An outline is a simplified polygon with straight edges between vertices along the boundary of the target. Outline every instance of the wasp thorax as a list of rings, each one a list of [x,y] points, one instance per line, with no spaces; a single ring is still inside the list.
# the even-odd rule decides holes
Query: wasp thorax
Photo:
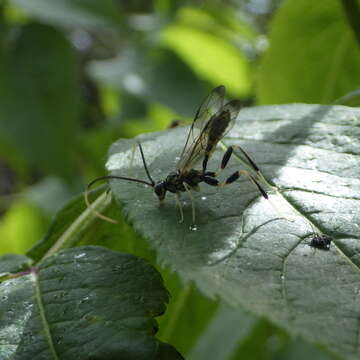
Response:
[[[174,184],[179,181],[179,176],[178,172],[172,171],[174,172],[172,172],[167,176],[165,181],[166,183],[170,183]]]
[[[172,193],[176,193],[185,191],[184,185],[183,184],[184,180],[180,175],[178,171],[174,172],[171,172],[167,177],[164,183],[165,183],[166,190],[172,192]]]

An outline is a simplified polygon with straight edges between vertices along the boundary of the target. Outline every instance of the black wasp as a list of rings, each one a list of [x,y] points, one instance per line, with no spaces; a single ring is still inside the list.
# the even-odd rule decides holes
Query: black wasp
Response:
[[[224,99],[225,95],[225,87],[222,84],[211,91],[197,111],[193,121],[184,147],[181,154],[175,170],[168,175],[165,179],[155,182],[149,173],[142,147],[140,143],[138,144],[144,168],[150,182],[138,179],[111,175],[97,178],[88,184],[88,189],[96,182],[100,180],[115,179],[126,180],[146,184],[152,187],[161,203],[164,199],[168,191],[175,194],[181,217],[180,222],[183,221],[183,215],[182,208],[179,198],[180,193],[187,192],[191,200],[192,206],[192,213],[193,223],[195,220],[195,212],[194,203],[191,191],[199,191],[199,184],[203,182],[211,186],[224,186],[232,183],[238,179],[242,174],[248,177],[256,186],[264,198],[268,200],[268,195],[251,174],[244,170],[237,171],[230,175],[224,182],[220,182],[217,178],[218,173],[207,170],[208,162],[218,143],[232,126],[240,111],[241,105],[239,100],[232,100],[226,103]],[[233,152],[233,148],[231,145],[223,156],[220,167],[220,171],[225,168]],[[240,146],[239,148],[251,167],[259,174],[259,169]],[[202,159],[202,165],[200,170],[194,168]]]
[[[315,234],[312,238],[309,244],[309,246],[310,246],[317,249],[324,250],[328,251],[330,248],[330,246],[332,239],[330,236],[322,234]]]

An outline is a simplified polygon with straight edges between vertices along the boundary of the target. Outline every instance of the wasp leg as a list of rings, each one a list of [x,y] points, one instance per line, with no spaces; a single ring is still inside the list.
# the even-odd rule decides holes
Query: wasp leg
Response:
[[[203,172],[204,176],[209,177],[218,177],[218,176],[225,168],[230,159],[233,152],[233,148],[231,145],[226,151],[224,155],[223,156],[221,163],[220,168],[217,172],[205,171],[207,169],[203,169]],[[204,160],[205,162],[205,159]]]
[[[248,164],[256,173],[259,178],[264,179],[263,175],[261,173],[259,168],[256,164],[245,151],[242,147],[238,146],[236,146],[242,153],[246,159],[248,163]],[[225,153],[222,159],[220,171],[221,171],[225,168],[229,161],[233,153],[233,148],[234,147],[230,146]]]
[[[228,177],[224,182],[220,183],[216,178],[220,172],[224,170],[228,163],[233,153],[233,147],[229,146],[224,155],[221,162],[220,169],[218,172],[204,172],[204,182],[210,185],[215,186],[224,186],[232,183],[237,180],[240,176],[242,174],[248,177],[257,188],[264,198],[267,199],[269,198],[266,192],[260,185],[257,181],[249,172],[245,170],[241,170],[237,171]],[[251,166],[257,173],[261,172],[257,166],[241,147],[239,148],[249,162]]]
[[[224,170],[228,163],[232,155],[234,150],[233,146],[229,146],[225,153],[224,154],[221,163],[220,169],[216,172],[205,172],[204,174],[205,176],[216,177]],[[262,182],[266,183],[266,181],[259,168],[256,164],[245,151],[242,147],[238,146],[235,147],[240,150],[246,159],[248,163],[248,167],[249,165],[255,172],[258,179],[264,181]],[[263,195],[264,190],[262,188],[252,175],[251,175],[246,171],[244,171],[244,173],[257,187],[261,193]]]
[[[257,178],[265,183],[267,183],[266,179],[265,178],[261,172],[259,168],[255,163],[245,151],[241,146],[236,146],[237,149],[239,149],[246,159],[249,165],[253,168],[256,173]],[[268,185],[272,190],[276,190],[277,188],[268,184]]]
[[[245,170],[238,170],[227,178],[224,182],[220,182],[213,176],[209,173],[203,177],[203,181],[209,185],[222,187],[230,184],[234,182],[242,175],[244,175],[250,179],[251,181],[257,188],[263,197],[268,200],[269,198],[267,193],[266,192],[257,181],[254,177]]]
[[[209,158],[209,154],[205,154],[204,156],[203,165],[203,174],[211,173],[216,175],[214,176],[216,176],[225,168],[233,152],[233,148],[231,145],[226,151],[222,158],[220,170],[216,173],[208,172],[206,171],[207,165]]]
[[[207,154],[205,154],[204,157],[202,165],[203,174],[204,173],[206,172],[207,164],[209,159],[209,155]]]
[[[177,192],[175,195],[176,205],[178,206],[180,214],[180,218],[179,223],[182,223],[184,220],[183,211],[181,203],[179,194]]]
[[[232,183],[237,180],[240,176],[242,174],[249,178],[251,182],[255,185],[263,197],[268,200],[269,198],[268,194],[266,192],[261,186],[258,182],[248,171],[244,170],[240,170],[238,171],[237,171],[228,177],[220,186],[224,186]]]
[[[260,174],[260,170],[253,160],[250,157],[241,146],[236,146],[236,148],[238,148],[242,153],[243,154],[250,165],[254,170],[257,174]]]
[[[286,219],[290,221],[277,207],[271,200],[266,192],[259,183],[248,171],[244,170],[239,170],[234,173],[227,178],[224,182],[219,182],[216,178],[211,176],[213,174],[203,176],[202,180],[209,185],[222,187],[230,184],[234,182],[242,175],[244,175],[249,178],[252,183],[256,186],[258,190],[261,194],[270,204],[275,211],[279,216],[280,217]]]
[[[260,184],[258,180],[262,181],[267,184],[270,188],[274,189],[274,187],[270,186],[266,181],[259,168],[246,152],[240,146],[236,146],[242,153],[246,159],[249,165],[256,173],[256,178],[249,173],[249,172],[245,170],[241,170],[237,171],[228,177],[224,182],[220,182],[215,178],[223,171],[227,165],[232,155],[234,150],[232,146],[229,146],[222,158],[220,169],[216,172],[207,171],[203,173],[202,180],[209,185],[214,186],[224,186],[232,183],[238,179],[241,175],[245,175],[257,188],[263,197],[270,203],[272,207],[279,216],[288,220],[292,221],[277,208],[276,204],[271,201],[268,194]]]
[[[188,193],[191,203],[192,209],[192,221],[194,225],[195,223],[195,202],[193,197],[191,193],[191,188],[184,182],[183,184],[185,188],[187,193]]]
[[[259,168],[256,164],[251,158],[245,151],[243,148],[237,145],[236,148],[239,149],[244,156],[247,161],[248,165],[249,166],[255,171],[258,178],[265,181],[265,179],[261,172]],[[215,172],[215,177],[217,177],[220,172],[225,169],[232,155],[234,150],[233,146],[229,146],[225,153],[224,154],[221,163],[220,169],[216,174]]]

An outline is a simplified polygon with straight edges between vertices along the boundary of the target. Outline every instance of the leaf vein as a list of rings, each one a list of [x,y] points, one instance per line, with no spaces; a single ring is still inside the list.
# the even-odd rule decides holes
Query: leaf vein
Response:
[[[48,322],[46,316],[44,305],[42,301],[40,285],[39,282],[38,275],[34,270],[31,275],[32,280],[34,284],[36,301],[39,309],[40,318],[43,325],[44,330],[47,341],[48,342],[50,351],[52,355],[55,360],[59,360],[59,358],[55,350],[54,344],[52,338],[51,333]]]

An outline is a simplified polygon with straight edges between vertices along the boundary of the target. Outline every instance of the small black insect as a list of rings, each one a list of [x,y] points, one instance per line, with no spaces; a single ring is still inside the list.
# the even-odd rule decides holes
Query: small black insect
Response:
[[[227,178],[223,183],[216,179],[219,171],[223,170],[226,166],[233,152],[233,146],[229,147],[222,158],[220,169],[218,172],[208,171],[207,166],[208,162],[218,143],[230,129],[238,115],[241,105],[239,100],[232,100],[226,103],[224,102],[225,92],[225,87],[221,85],[211,91],[197,111],[193,121],[184,147],[181,154],[175,170],[168,175],[165,179],[155,182],[152,178],[149,172],[141,144],[138,144],[144,168],[149,181],[126,177],[109,175],[97,178],[90,182],[85,194],[87,203],[87,193],[90,187],[96,182],[100,180],[118,179],[142,183],[151,186],[161,203],[164,199],[168,191],[175,194],[181,217],[179,222],[183,222],[183,213],[181,203],[179,199],[180,193],[187,192],[191,200],[192,208],[192,215],[193,223],[195,220],[195,209],[191,191],[199,191],[199,184],[203,182],[211,186],[217,186],[221,187],[232,183],[238,179],[241,175],[245,175],[254,183],[261,194],[266,199],[268,199],[268,195],[255,178],[245,170],[238,170]],[[250,166],[253,170],[259,174],[259,169],[242,148],[238,147],[244,155]],[[200,170],[194,168],[202,159],[202,165]]]
[[[310,246],[317,249],[324,250],[328,251],[330,248],[330,246],[332,239],[330,236],[322,234],[315,234],[312,238],[309,244],[309,246]]]
[[[166,129],[170,129],[175,128],[181,125],[181,120],[177,119],[173,119],[175,120],[172,120],[168,126],[167,125]]]

